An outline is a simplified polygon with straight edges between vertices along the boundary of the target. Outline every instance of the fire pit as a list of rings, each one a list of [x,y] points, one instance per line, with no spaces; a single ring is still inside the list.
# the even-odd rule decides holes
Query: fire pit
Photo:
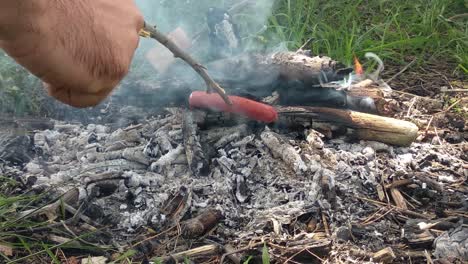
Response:
[[[217,58],[206,63],[206,69],[231,97],[233,105],[227,105],[218,95],[192,90],[193,76],[132,84],[136,98],[149,98],[158,108],[144,114],[134,106],[120,107],[118,94],[100,110],[100,116],[111,116],[88,124],[54,120],[3,118],[0,137],[0,173],[23,182],[24,188],[63,199],[42,208],[26,212],[21,217],[45,217],[52,223],[76,234],[92,232],[92,236],[74,241],[80,245],[115,245],[122,253],[131,248],[134,259],[146,261],[156,256],[165,264],[188,259],[201,263],[233,262],[241,263],[250,257],[254,264],[266,249],[273,263],[362,263],[425,262],[430,253],[443,259],[467,258],[466,195],[467,168],[462,148],[448,150],[416,139],[421,133],[415,123],[394,118],[399,111],[390,87],[375,74],[368,75],[344,66],[328,57],[311,55],[309,51],[237,52],[216,49]],[[45,238],[56,243],[63,243],[63,235],[52,233]],[[181,67],[176,63],[167,67],[167,75]],[[100,251],[95,256],[117,259]]]

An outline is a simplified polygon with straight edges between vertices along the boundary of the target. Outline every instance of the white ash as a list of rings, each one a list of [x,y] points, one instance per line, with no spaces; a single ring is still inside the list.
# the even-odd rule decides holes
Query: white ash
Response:
[[[188,209],[191,216],[206,208],[220,209],[225,218],[223,226],[238,237],[245,237],[267,226],[272,220],[287,224],[313,206],[319,206],[328,217],[332,229],[355,222],[362,222],[362,216],[369,215],[370,209],[358,201],[356,196],[374,195],[376,186],[387,177],[396,177],[415,170],[434,171],[434,164],[452,164],[454,171],[463,175],[465,165],[454,153],[446,153],[429,144],[414,144],[408,148],[393,147],[377,142],[348,143],[340,139],[324,140],[320,133],[309,129],[302,134],[304,141],[267,128],[253,131],[245,124],[229,127],[215,127],[199,131],[202,147],[206,149],[210,164],[208,176],[191,177],[185,154],[181,128],[181,111],[172,110],[172,114],[148,120],[136,126],[112,130],[111,126],[66,124],[57,122],[54,130],[34,132],[35,147],[41,150],[37,156],[25,165],[21,173],[16,167],[2,166],[2,173],[22,175],[24,183],[31,177],[36,177],[35,188],[45,188],[53,186],[60,190],[72,186],[80,187],[80,200],[89,200],[90,208],[86,213],[98,222],[115,225],[117,229],[133,232],[140,226],[160,226],[168,217],[160,212],[169,195],[184,186],[192,191],[192,201]],[[458,177],[449,171],[438,171],[439,181],[456,182]],[[334,199],[328,192],[334,189],[341,191]],[[368,235],[380,245],[382,238]],[[383,219],[382,225],[387,224]]]

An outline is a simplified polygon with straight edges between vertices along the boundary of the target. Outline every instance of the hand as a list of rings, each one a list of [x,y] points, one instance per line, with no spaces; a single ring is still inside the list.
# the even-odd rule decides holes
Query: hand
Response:
[[[86,107],[96,105],[106,98],[109,94],[127,74],[135,51],[138,45],[139,37],[138,32],[144,26],[143,18],[133,0],[63,0],[59,1],[41,0],[28,1],[8,0],[0,0],[0,47],[20,64],[43,81],[50,95],[67,104],[77,107]]]

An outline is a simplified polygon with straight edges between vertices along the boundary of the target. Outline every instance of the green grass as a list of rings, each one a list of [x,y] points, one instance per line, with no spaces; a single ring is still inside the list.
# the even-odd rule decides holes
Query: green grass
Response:
[[[19,116],[25,116],[44,112],[45,108],[44,102],[44,94],[40,86],[40,82],[23,68],[17,65],[12,59],[7,56],[0,50],[0,114],[5,114]]]
[[[0,176],[0,246],[0,263],[61,263],[58,258],[58,251],[80,250],[83,252],[104,252],[107,248],[78,243],[79,240],[82,241],[88,237],[93,235],[93,233],[86,233],[74,235],[67,233],[61,225],[51,225],[61,220],[66,220],[65,213],[58,213],[58,219],[54,222],[50,222],[42,215],[34,216],[30,215],[20,216],[20,213],[32,209],[37,210],[54,201],[46,194],[50,193],[47,190],[41,194],[31,194],[19,192],[20,184],[8,177]],[[62,243],[56,243],[48,239],[49,234],[54,234],[69,240]],[[8,248],[12,250],[12,255],[1,249]]]
[[[406,64],[416,57],[420,66],[436,61],[448,66],[451,72],[467,76],[468,70],[468,20],[466,16],[455,16],[468,13],[467,0],[358,0],[354,1],[344,0],[329,1],[325,0],[277,0],[273,13],[269,19],[266,32],[258,28],[259,35],[251,35],[247,40],[271,47],[283,42],[292,51],[309,41],[305,48],[311,49],[314,54],[327,55],[350,66],[354,54],[361,58],[367,52],[371,51],[380,56],[386,64]],[[0,113],[13,114],[17,116],[44,113],[47,109],[47,104],[43,101],[44,96],[37,80],[0,51]],[[169,10],[177,10],[177,14],[201,14],[197,22],[203,24],[204,18],[200,8],[211,1],[205,0],[196,4],[193,9],[180,4],[169,2],[162,7],[160,11],[149,8],[145,9],[147,17],[157,17],[157,13]],[[128,81],[144,79],[150,81],[154,80],[155,76],[148,62],[144,62],[143,51],[138,50]],[[255,19],[255,14],[244,13],[236,16],[240,21],[242,28],[257,32],[257,29],[249,29],[249,20]],[[178,23],[176,20],[159,25],[164,29],[172,27]],[[197,32],[201,25],[194,23],[189,26],[190,32]],[[146,45],[153,45],[151,40],[142,42]]]
[[[307,48],[312,50],[314,54],[326,55],[350,65],[354,54],[362,58],[366,52],[373,52],[379,55],[385,62],[398,63],[407,63],[411,57],[416,57],[421,63],[439,60],[456,65],[453,70],[465,71],[468,67],[468,24],[466,20],[459,19],[448,20],[452,16],[467,12],[466,2],[459,0],[417,0],[413,1],[395,0],[366,1],[362,0],[353,1],[339,0],[334,1],[316,0],[280,0],[277,5],[275,10],[269,21],[269,28],[263,37],[272,42],[285,41],[289,49],[297,49],[309,40]]]

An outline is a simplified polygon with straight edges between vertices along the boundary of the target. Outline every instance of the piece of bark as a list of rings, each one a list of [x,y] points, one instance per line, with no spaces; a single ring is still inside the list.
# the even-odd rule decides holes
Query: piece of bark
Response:
[[[122,153],[122,158],[126,159],[127,160],[136,162],[145,165],[149,166],[150,164],[150,160],[144,155],[143,151],[143,147],[137,147],[135,148],[129,148],[125,149]]]
[[[407,210],[408,209],[405,198],[403,196],[400,191],[396,188],[392,188],[391,190],[390,188],[390,193],[397,207]]]
[[[422,231],[424,232],[418,233],[412,233],[407,235],[407,237],[408,245],[413,248],[427,248],[427,249],[431,248],[433,242],[435,238],[431,233],[430,231],[426,230]]]
[[[384,201],[386,196],[386,194],[383,186],[381,185],[383,184],[378,184],[376,187],[376,188],[378,195],[380,201]]]
[[[346,95],[351,98],[372,98],[375,108],[375,112],[379,114],[379,115],[383,115],[387,116],[395,113],[396,110],[393,104],[396,103],[390,98],[386,97],[382,87],[377,84],[371,80],[365,80],[365,81],[358,83],[354,85],[351,85],[350,89],[345,91]]]
[[[214,209],[209,209],[204,211],[196,217],[188,220],[181,223],[182,235],[185,238],[193,239],[198,238],[203,236],[209,232],[216,227],[223,217],[222,213],[218,210]]]
[[[392,263],[396,256],[391,247],[387,247],[374,253],[372,257],[374,261],[376,261],[380,263]]]
[[[374,253],[365,251],[361,249],[355,247],[351,247],[349,250],[350,254],[357,257],[361,257],[371,259],[375,262],[382,263],[392,263],[392,262],[396,257],[396,256],[392,248],[390,247],[385,248]]]
[[[298,126],[296,125],[310,126],[320,131],[320,128],[327,127],[333,132],[342,133],[353,139],[376,141],[399,146],[408,146],[417,138],[418,127],[413,123],[401,120],[358,112],[347,110],[319,107],[290,107],[285,106],[277,108],[279,116],[279,123],[289,126]]]
[[[171,225],[179,222],[183,217],[189,208],[191,203],[192,191],[186,188],[187,187],[182,186],[177,192],[169,197],[165,202],[161,209],[161,213],[163,213],[166,217],[167,223]]]
[[[131,161],[124,159],[115,159],[111,160],[108,160],[96,163],[90,164],[77,168],[66,166],[60,169],[59,173],[66,170],[71,177],[79,177],[79,176],[96,170],[100,171],[111,170],[115,171],[134,170],[143,170],[147,169],[147,165],[142,164],[137,162]]]
[[[201,145],[200,140],[198,133],[198,127],[194,119],[193,113],[190,111],[186,111],[183,118],[182,130],[183,134],[183,138],[188,165],[190,170],[194,176],[198,176],[208,168],[208,163]]]

